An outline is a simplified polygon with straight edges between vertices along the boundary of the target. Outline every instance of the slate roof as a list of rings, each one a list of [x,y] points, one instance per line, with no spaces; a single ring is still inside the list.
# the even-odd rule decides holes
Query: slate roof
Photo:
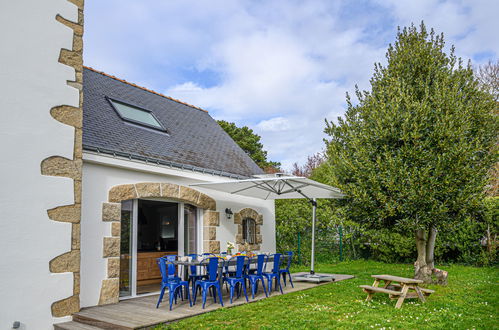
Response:
[[[190,105],[90,68],[85,67],[83,73],[83,146],[85,150],[99,151],[124,155],[139,156],[134,158],[141,158],[183,165],[199,170],[208,170],[249,177],[263,172],[256,164],[229,136],[205,110]],[[114,99],[140,107],[151,111],[166,129],[167,133],[161,132],[124,121],[118,115],[106,97]]]

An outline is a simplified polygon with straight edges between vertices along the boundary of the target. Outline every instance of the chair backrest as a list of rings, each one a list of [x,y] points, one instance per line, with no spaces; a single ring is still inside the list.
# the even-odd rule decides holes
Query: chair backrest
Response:
[[[278,273],[280,268],[280,258],[282,254],[278,253],[277,253],[273,255],[274,260],[273,261],[273,266],[272,273]]]
[[[288,256],[286,269],[289,270],[289,269],[291,265],[293,254],[293,252],[291,251],[287,251],[284,253]]]
[[[165,260],[172,262],[176,260],[177,259],[177,255],[166,255],[162,257],[167,259]]]
[[[218,257],[213,253],[203,253],[202,256],[205,257]]]
[[[263,254],[259,254],[257,257],[257,269],[256,274],[258,275],[262,275],[264,268],[265,262],[266,264],[267,255]]]
[[[238,278],[242,278],[246,270],[246,266],[249,266],[249,258],[246,256],[238,255],[240,256],[235,256],[230,258],[226,263],[227,266],[230,262],[231,263],[234,259],[236,264],[235,267],[235,277]]]
[[[175,270],[176,272],[175,264],[171,261],[167,260],[167,258],[163,257],[159,258],[157,258],[157,263],[161,273],[162,279],[164,283],[168,282],[170,279],[175,278]]]
[[[200,264],[205,264],[207,268],[208,280],[209,281],[213,281],[217,280],[219,259],[218,257],[210,257],[203,259]]]
[[[197,275],[197,266],[190,266],[190,271],[191,275]],[[188,256],[192,258],[193,260],[197,259],[198,255],[196,254],[189,254]]]

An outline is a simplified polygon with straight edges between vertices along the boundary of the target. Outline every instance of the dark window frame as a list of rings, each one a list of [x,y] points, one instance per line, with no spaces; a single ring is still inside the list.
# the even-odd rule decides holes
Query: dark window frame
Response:
[[[256,244],[256,240],[257,236],[256,231],[256,223],[255,219],[248,217],[243,219],[242,223],[243,229],[243,237],[242,237],[244,242],[248,242],[250,244]],[[251,233],[248,227],[250,225],[252,229]],[[251,234],[251,239],[248,238],[249,234],[250,234]]]
[[[156,130],[161,132],[168,133],[168,132],[164,126],[161,122],[152,111],[144,108],[140,106],[134,104],[127,101],[121,100],[117,98],[113,98],[106,96],[107,100],[113,109],[116,113],[123,121],[132,123],[137,125]],[[158,123],[162,128],[135,120],[124,117],[115,106],[112,102],[116,102],[121,104],[127,106],[149,113]]]

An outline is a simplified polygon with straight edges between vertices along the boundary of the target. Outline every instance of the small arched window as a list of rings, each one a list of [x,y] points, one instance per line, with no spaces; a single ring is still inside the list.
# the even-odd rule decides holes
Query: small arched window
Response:
[[[242,223],[243,227],[243,241],[248,243],[251,244],[255,244],[256,242],[256,223],[254,219],[250,218],[244,218]]]

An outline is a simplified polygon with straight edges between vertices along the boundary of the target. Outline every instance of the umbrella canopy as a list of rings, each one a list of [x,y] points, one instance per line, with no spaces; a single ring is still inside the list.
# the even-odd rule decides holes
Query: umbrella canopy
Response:
[[[242,180],[193,184],[190,186],[197,186],[212,189],[223,192],[268,200],[283,199],[298,199],[305,198],[309,199],[318,198],[341,198],[344,196],[339,189],[315,181],[304,177],[273,175],[271,176],[264,176],[253,179],[248,179]]]
[[[331,186],[303,177],[287,176],[280,174],[274,175],[265,175],[252,179],[206,183],[191,184],[191,186],[198,186],[228,193],[268,200],[283,199],[301,199],[305,198],[309,200],[313,206],[312,211],[312,235],[311,266],[310,275],[301,277],[305,280],[310,280],[318,282],[325,280],[335,280],[330,276],[316,275],[314,270],[315,244],[315,230],[317,198],[324,198],[331,199],[344,197],[340,190]]]

